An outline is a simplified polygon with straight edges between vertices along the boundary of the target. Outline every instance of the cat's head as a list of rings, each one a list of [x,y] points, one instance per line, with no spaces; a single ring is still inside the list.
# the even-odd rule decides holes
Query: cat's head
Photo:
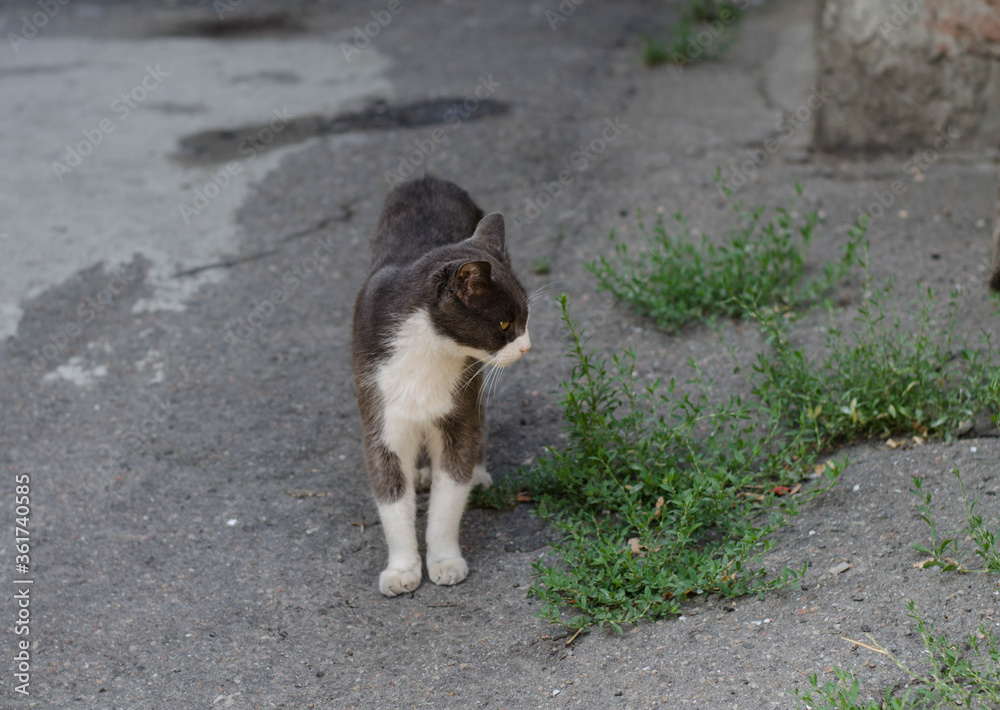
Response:
[[[504,221],[501,214],[493,213],[481,219],[472,237],[447,248],[448,259],[434,274],[435,303],[431,310],[432,322],[439,331],[463,347],[469,354],[497,365],[506,366],[518,360],[531,346],[527,328],[530,305],[524,289],[512,271],[505,245]]]

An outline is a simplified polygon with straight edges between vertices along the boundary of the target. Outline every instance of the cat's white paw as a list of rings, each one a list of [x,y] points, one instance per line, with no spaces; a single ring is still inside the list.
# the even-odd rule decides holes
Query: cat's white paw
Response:
[[[415,485],[415,489],[419,491],[424,491],[430,489],[432,482],[432,471],[430,467],[421,467],[416,470]]]
[[[421,571],[419,565],[414,569],[399,569],[387,568],[381,572],[379,579],[379,589],[382,594],[389,597],[393,597],[399,594],[413,592],[418,588],[421,582]]]
[[[455,557],[435,562],[428,562],[428,570],[430,579],[436,584],[441,585],[454,585],[463,581],[468,576],[468,566],[463,557]]]
[[[476,465],[473,469],[472,477],[471,481],[472,485],[481,485],[483,489],[488,489],[492,484],[492,478],[483,465]]]

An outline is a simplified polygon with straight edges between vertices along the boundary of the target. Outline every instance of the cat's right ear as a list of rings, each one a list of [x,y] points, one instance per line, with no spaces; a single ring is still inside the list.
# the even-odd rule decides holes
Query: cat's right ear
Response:
[[[505,254],[505,228],[504,219],[501,213],[496,212],[485,216],[478,224],[474,233],[472,239],[481,243],[492,253],[501,256]]]

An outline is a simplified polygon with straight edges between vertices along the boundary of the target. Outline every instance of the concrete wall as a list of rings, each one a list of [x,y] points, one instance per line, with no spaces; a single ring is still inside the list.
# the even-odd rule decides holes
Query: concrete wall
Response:
[[[821,0],[818,19],[817,48],[819,82],[832,97],[819,112],[816,128],[816,146],[828,150],[901,150],[928,147],[947,139],[949,148],[1000,147],[1000,0]]]
[[[993,251],[992,261],[993,267],[992,276],[990,284],[991,289],[1000,293],[1000,189],[998,193],[994,214]]]

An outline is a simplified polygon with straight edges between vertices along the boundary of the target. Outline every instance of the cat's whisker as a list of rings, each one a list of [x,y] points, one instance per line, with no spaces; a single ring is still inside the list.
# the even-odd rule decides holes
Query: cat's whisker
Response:
[[[504,368],[497,367],[494,371],[496,374],[492,381],[491,391],[489,396],[495,401],[496,397],[496,393],[499,382],[503,374]]]
[[[530,304],[564,288],[562,281],[554,281],[539,287],[529,294],[527,299]]]
[[[463,386],[457,392],[462,392],[467,387],[474,382],[479,375],[490,365],[490,361],[481,361],[477,360],[463,371],[463,374],[474,366],[479,365],[478,369],[472,374]]]
[[[477,406],[488,406],[490,395],[491,384],[499,375],[499,373],[503,368],[495,364],[497,358],[492,358],[488,363],[492,368],[487,374],[479,394],[477,402]]]
[[[534,307],[537,303],[546,299],[550,295],[560,293],[564,292],[560,289],[555,289],[551,291],[541,294],[537,296],[532,300],[528,302],[530,307]]]
[[[537,300],[552,293],[557,292],[564,288],[560,286],[552,286],[552,287],[537,290],[528,296],[528,301],[532,302]]]
[[[488,381],[490,374],[488,371],[484,378],[484,383],[480,387],[477,397],[476,407],[479,409],[483,408],[484,393],[486,392],[485,382]]]
[[[536,297],[536,295],[543,291],[551,289],[561,288],[565,282],[561,280],[555,280],[541,285],[528,295],[528,299],[529,301]]]
[[[471,369],[478,366],[477,370],[470,378],[470,380],[475,378],[475,377],[481,370],[484,362],[480,360],[474,360],[471,364],[464,368],[459,374],[459,379],[467,372]]]

